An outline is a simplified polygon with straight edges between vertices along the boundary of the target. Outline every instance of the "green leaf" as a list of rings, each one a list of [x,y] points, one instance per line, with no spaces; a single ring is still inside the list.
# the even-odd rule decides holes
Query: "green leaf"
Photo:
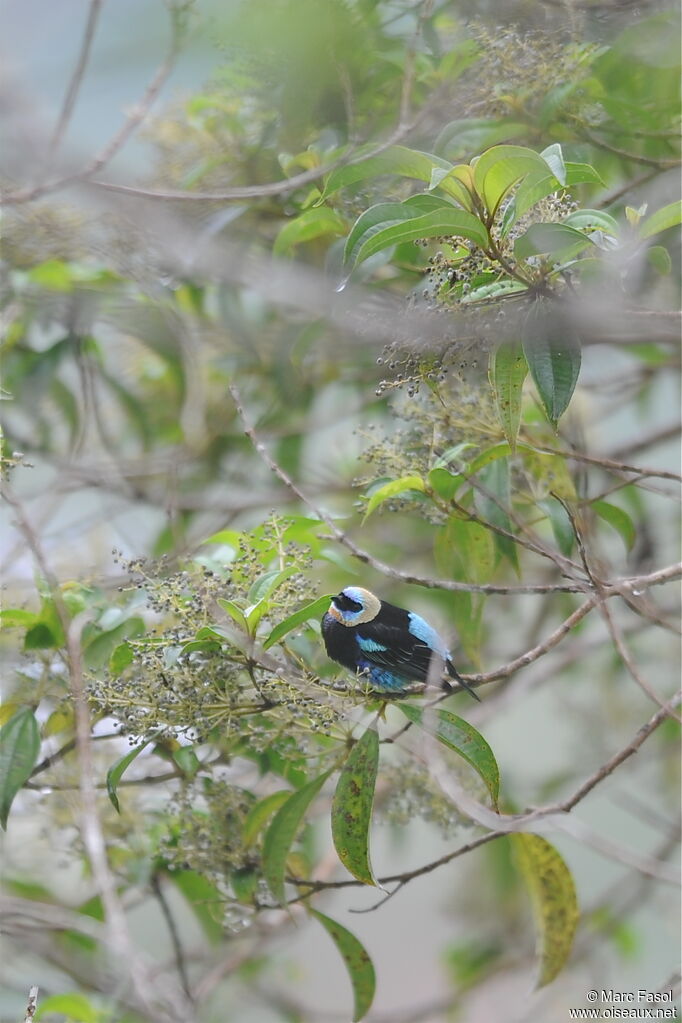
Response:
[[[456,209],[443,199],[441,208],[425,213],[407,202],[402,204],[391,203],[372,206],[361,215],[353,226],[347,240],[344,252],[344,262],[349,265],[357,265],[376,253],[388,247],[407,241],[444,236],[464,237],[474,241],[479,247],[486,248],[489,242],[487,230],[479,219],[467,211]]]
[[[672,270],[672,261],[668,251],[664,246],[658,245],[649,247],[646,254],[648,261],[660,275],[665,276],[669,275]]]
[[[515,344],[502,344],[491,353],[489,374],[493,389],[497,414],[505,436],[512,453],[514,452],[520,424],[523,384],[528,371],[528,367],[521,345]]]
[[[465,118],[451,121],[440,132],[434,144],[434,149],[453,160],[465,158],[469,155],[482,152],[488,148],[516,137],[525,135],[528,131],[528,125],[522,122],[513,122],[505,119],[475,118]]]
[[[10,809],[15,796],[30,776],[40,751],[40,737],[37,723],[32,709],[24,707],[16,712],[4,725],[0,731],[0,826],[5,830]]]
[[[262,798],[251,809],[245,819],[242,834],[245,846],[252,845],[266,822],[291,796],[291,791],[287,789],[282,789]]]
[[[505,220],[503,235],[505,235],[517,219],[521,217],[531,207],[551,193],[561,190],[560,183],[552,173],[548,174],[544,168],[528,175],[520,185],[512,201],[513,210],[509,218]],[[603,184],[601,177],[591,165],[567,162],[566,167],[566,186],[581,183],[588,183]]]
[[[8,627],[23,627],[27,625],[35,623],[37,617],[35,613],[21,608],[7,608],[0,611],[0,622],[3,628]]]
[[[682,200],[678,200],[663,207],[655,212],[641,223],[639,233],[640,237],[644,239],[682,223]]]
[[[544,149],[540,154],[561,186],[566,185],[567,172],[560,143],[554,143]]]
[[[374,156],[336,169],[328,176],[322,196],[325,199],[340,188],[383,174],[390,174],[419,179],[428,182],[434,167],[439,167],[448,170],[452,166],[449,162],[433,155],[400,146],[393,146]]]
[[[367,885],[377,886],[371,865],[369,851],[369,834],[379,756],[379,740],[375,728],[368,728],[353,746],[340,774],[332,802],[331,819],[333,843],[342,863],[356,879]]]
[[[374,998],[376,982],[373,964],[365,948],[354,935],[341,925],[320,912],[308,907],[309,914],[319,921],[331,937],[343,959],[348,971],[354,995],[354,1004],[353,1023],[357,1023],[364,1018],[371,1006]]]
[[[328,234],[344,235],[347,229],[346,222],[340,215],[330,208],[325,206],[317,206],[305,211],[301,214],[288,222],[280,229],[273,246],[273,255],[280,256],[287,254],[297,245]]]
[[[94,1007],[88,998],[79,992],[71,992],[47,997],[40,1004],[33,1018],[36,1022],[46,1015],[60,1014],[68,1019],[69,1023],[100,1023],[102,1015],[98,1009]]]
[[[73,275],[68,263],[58,260],[48,260],[30,269],[27,274],[29,280],[49,290],[64,292],[71,290],[73,283]]]
[[[462,296],[461,303],[466,304],[477,302],[523,292],[528,290],[528,285],[524,283],[512,280],[505,279],[492,282],[473,289]]]
[[[511,504],[510,487],[510,472],[508,459],[499,459],[492,462],[479,472],[478,476],[482,486],[486,492],[475,491],[475,504],[482,518],[494,525],[510,533],[514,533],[514,526],[507,510]],[[517,574],[520,574],[517,546],[512,538],[493,531],[493,541],[500,554],[507,558],[514,568]]]
[[[120,806],[116,791],[119,783],[124,773],[131,764],[154,739],[150,738],[138,746],[134,748],[109,768],[106,778],[106,785],[108,794],[111,802],[118,813],[120,813]]]
[[[592,501],[590,506],[596,513],[601,518],[614,528],[621,536],[628,551],[632,549],[636,539],[636,528],[630,516],[620,507],[602,500]]]
[[[41,649],[49,649],[57,646],[57,638],[50,626],[42,622],[38,622],[28,629],[24,637],[24,650],[27,651]]]
[[[531,225],[526,232],[515,241],[514,251],[517,258],[524,259],[539,254],[551,254],[560,253],[563,258],[568,258],[567,253],[572,256],[595,243],[586,234],[564,224],[552,223],[539,223]]]
[[[516,862],[529,890],[536,925],[539,965],[538,988],[549,984],[563,968],[570,954],[579,916],[576,892],[572,876],[564,860],[553,846],[543,838],[534,834],[516,833],[511,836]]]
[[[472,766],[486,786],[490,795],[494,806],[497,807],[500,780],[498,766],[492,750],[486,741],[475,728],[464,720],[446,710],[427,711],[407,703],[398,703],[397,706],[408,719],[422,728],[464,759]]]
[[[253,903],[253,898],[258,888],[260,879],[258,871],[251,867],[244,867],[233,871],[230,876],[230,880],[235,897],[241,903],[248,905]]]
[[[509,189],[526,175],[534,171],[550,171],[553,175],[553,170],[539,154],[530,149],[516,146],[496,146],[486,151],[475,163],[473,173],[475,187],[483,199],[489,212],[492,213],[496,211],[500,202]]]
[[[168,876],[185,898],[192,909],[208,940],[213,944],[218,944],[224,937],[224,930],[222,920],[224,909],[224,897],[213,884],[202,875],[190,870],[182,871],[169,871]],[[216,907],[215,914],[211,909],[211,905]]]
[[[265,835],[263,845],[263,873],[273,897],[282,905],[285,901],[284,879],[287,859],[293,841],[308,808],[331,773],[331,769],[289,796],[286,802],[277,811]]]
[[[387,500],[407,491],[413,491],[424,492],[425,486],[423,479],[418,476],[411,475],[403,477],[399,479],[390,481],[377,489],[371,495],[368,501],[363,520],[364,522],[375,509]]]
[[[277,569],[266,572],[256,579],[249,590],[248,595],[249,602],[253,604],[270,597],[281,584],[299,571],[295,565],[284,569]]]
[[[446,468],[438,467],[431,470],[428,475],[428,483],[430,488],[440,497],[448,501],[452,499],[460,486],[465,481],[463,476],[450,473]]]
[[[538,506],[544,511],[548,518],[558,547],[561,553],[569,557],[575,544],[575,533],[569,516],[561,502],[551,496],[544,500],[538,501]]]
[[[465,451],[476,446],[469,442],[461,442],[449,448],[438,457],[433,464],[433,468],[446,468]]]
[[[93,638],[84,644],[83,655],[85,664],[91,669],[97,669],[106,663],[121,644],[121,640],[140,635],[145,631],[145,624],[142,618],[134,616],[125,620],[115,627],[104,631],[97,630]]]
[[[172,752],[173,759],[185,776],[192,778],[201,767],[201,763],[196,754],[191,746],[182,746]]]
[[[111,654],[109,661],[109,670],[112,675],[118,675],[133,662],[134,658],[133,649],[128,642],[124,642],[115,647]]]
[[[267,649],[282,639],[300,625],[312,619],[318,619],[325,613],[329,606],[332,595],[325,595],[305,605],[274,627],[272,631],[263,644],[263,648]]]
[[[585,209],[580,209],[570,214],[564,219],[563,224],[577,229],[599,230],[613,237],[618,237],[619,233],[619,226],[616,220],[609,214],[601,210]]]
[[[524,354],[543,405],[550,421],[555,427],[560,417],[567,408],[576,385],[580,370],[581,360],[581,348],[578,339],[574,335],[566,334],[561,337],[552,337],[545,333],[540,335],[533,331],[534,336],[528,336],[523,343]]]
[[[242,609],[237,606],[234,602],[224,598],[217,598],[217,604],[230,615],[235,622],[244,632],[248,632],[248,626],[246,618]]]

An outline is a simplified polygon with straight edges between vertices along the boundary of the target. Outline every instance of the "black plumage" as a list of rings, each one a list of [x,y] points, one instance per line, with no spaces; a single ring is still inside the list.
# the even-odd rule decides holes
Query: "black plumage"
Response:
[[[452,688],[445,677],[447,675],[478,698],[457,673],[446,645],[438,634],[425,620],[415,613],[381,600],[365,589],[358,587],[347,587],[332,600],[329,610],[322,619],[322,632],[328,656],[348,669],[367,678],[374,689],[397,694],[410,687],[411,683],[439,680],[444,688]]]

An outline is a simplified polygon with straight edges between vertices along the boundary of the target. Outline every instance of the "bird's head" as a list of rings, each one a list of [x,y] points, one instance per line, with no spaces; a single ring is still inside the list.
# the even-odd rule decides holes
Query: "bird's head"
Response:
[[[378,615],[381,605],[380,599],[365,588],[350,586],[345,588],[332,599],[328,614],[342,625],[350,627],[371,621]]]

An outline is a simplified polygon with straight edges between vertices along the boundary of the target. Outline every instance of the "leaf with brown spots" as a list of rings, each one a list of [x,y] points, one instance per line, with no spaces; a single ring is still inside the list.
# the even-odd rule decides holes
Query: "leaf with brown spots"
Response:
[[[379,756],[379,742],[376,730],[370,727],[353,746],[340,774],[332,803],[331,820],[334,845],[341,861],[356,879],[367,885],[378,886],[370,864],[369,847],[369,834]]]
[[[318,920],[327,931],[335,943],[347,967],[354,993],[354,1006],[353,1023],[358,1023],[370,1009],[375,994],[375,971],[371,960],[364,947],[355,936],[341,925],[318,911],[309,909],[309,913]]]

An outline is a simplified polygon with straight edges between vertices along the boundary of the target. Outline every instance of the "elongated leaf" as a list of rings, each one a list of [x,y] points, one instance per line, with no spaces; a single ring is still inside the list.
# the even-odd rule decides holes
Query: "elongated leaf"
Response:
[[[118,813],[120,813],[120,806],[117,794],[117,787],[124,773],[131,764],[153,740],[151,738],[134,748],[110,767],[107,773],[106,780],[107,791],[111,802]]]
[[[514,526],[507,510],[511,502],[510,490],[509,463],[508,459],[499,459],[492,462],[479,472],[478,477],[484,491],[475,492],[475,503],[482,517],[488,522],[510,533],[514,533]],[[493,531],[493,541],[500,554],[507,558],[519,575],[520,573],[517,545],[510,537]]]
[[[323,200],[342,187],[383,174],[391,174],[429,181],[433,167],[448,169],[452,166],[448,161],[430,154],[400,146],[392,146],[375,156],[338,168],[330,173],[327,179],[322,197]]]
[[[373,1002],[376,984],[374,967],[370,958],[364,947],[355,936],[340,924],[318,911],[308,908],[309,914],[320,922],[331,937],[343,959],[350,977],[354,998],[353,1023],[359,1023],[368,1012]]]
[[[474,181],[476,189],[483,199],[489,212],[494,212],[507,191],[518,181],[527,174],[534,172],[549,171],[553,174],[553,170],[539,154],[530,149],[517,146],[495,146],[485,152],[474,164]]]
[[[498,765],[492,750],[487,742],[474,727],[461,718],[443,709],[424,713],[424,709],[405,703],[398,703],[397,706],[409,720],[421,727],[468,762],[477,773],[488,789],[494,806],[497,806],[500,782]]]
[[[516,257],[524,259],[537,254],[546,253],[550,254],[559,253],[563,254],[570,252],[571,256],[594,244],[588,236],[577,230],[564,224],[552,223],[541,223],[533,225],[515,241],[514,250]]]
[[[341,771],[332,802],[331,818],[333,842],[341,861],[351,874],[364,884],[377,886],[371,864],[369,850],[369,835],[379,755],[379,741],[376,729],[368,728],[353,747]]]
[[[473,213],[474,209],[474,203],[475,189],[473,181],[473,173],[469,165],[458,165],[448,171],[438,168],[434,168],[429,185],[430,189],[439,188],[451,197],[468,212]]]
[[[234,602],[223,598],[218,598],[217,602],[220,607],[227,612],[242,630],[246,632],[248,631],[248,625],[243,610],[237,606]]]
[[[513,205],[513,211],[509,219],[505,221],[503,234],[506,234],[516,220],[535,204],[551,193],[561,189],[561,185],[554,175],[542,170],[528,174],[520,185],[512,201]],[[601,177],[590,165],[585,164],[566,162],[566,184],[569,188],[572,184],[589,183],[603,184]]]
[[[277,569],[266,572],[256,579],[249,590],[248,597],[249,602],[254,604],[272,595],[279,586],[297,572],[298,570],[294,565],[283,569]]]
[[[527,363],[549,420],[555,426],[568,406],[579,376],[581,361],[581,349],[578,339],[566,333],[563,337],[552,337],[535,333],[524,340],[523,347]]]
[[[425,486],[423,479],[417,476],[406,476],[399,479],[390,481],[373,492],[369,498],[363,521],[367,519],[372,512],[379,506],[387,500],[407,491],[413,491],[424,492]]]
[[[263,648],[267,649],[282,639],[300,625],[312,619],[320,618],[328,608],[332,595],[324,595],[301,608],[274,627],[272,631],[263,644]]]
[[[621,536],[628,551],[632,549],[636,539],[636,528],[630,516],[621,508],[611,503],[602,500],[592,501],[591,506],[598,516],[611,525]]]
[[[561,502],[552,497],[538,502],[538,506],[547,514],[558,547],[561,553],[567,556],[571,554],[575,541],[575,534],[569,516]]]
[[[342,217],[329,207],[319,206],[307,210],[288,222],[281,228],[273,245],[273,255],[280,256],[286,254],[297,245],[328,234],[334,234],[343,235],[346,230],[346,223]]]
[[[24,707],[16,712],[4,725],[0,731],[0,826],[6,830],[8,816],[13,801],[17,793],[30,776],[40,751],[40,737],[37,723],[32,709]]]
[[[641,238],[647,238],[682,223],[682,201],[678,200],[663,207],[655,212],[645,220],[641,225],[639,233]]]
[[[466,118],[452,121],[441,130],[434,144],[434,149],[451,159],[462,159],[475,153],[479,153],[492,146],[526,134],[529,126],[522,122],[513,122],[505,119],[475,118]]]
[[[244,822],[242,834],[245,846],[252,845],[266,822],[291,796],[291,791],[287,789],[282,789],[259,800],[250,810]]]
[[[502,344],[491,354],[490,367],[490,377],[493,387],[497,414],[511,451],[514,452],[520,424],[523,384],[528,371],[528,367],[521,346],[517,344]]]
[[[599,230],[613,237],[618,237],[619,231],[619,227],[617,221],[609,214],[601,210],[585,209],[580,209],[570,214],[563,222],[563,224],[577,229],[582,229]]]
[[[660,275],[667,275],[671,273],[672,269],[672,261],[669,252],[664,246],[658,245],[653,245],[647,251],[646,256],[648,261]]]
[[[286,865],[292,843],[308,808],[329,776],[332,771],[328,771],[292,794],[276,813],[265,835],[263,846],[263,867],[264,875],[273,896],[281,905],[285,902],[284,882]]]
[[[192,909],[208,940],[213,944],[218,943],[224,936],[223,926],[221,921],[224,909],[224,897],[208,879],[192,870],[172,870],[167,875],[182,894]]]
[[[540,154],[556,178],[560,185],[564,186],[566,183],[567,172],[560,143],[554,143],[544,149]]]
[[[357,265],[376,253],[388,247],[408,241],[444,236],[455,236],[468,238],[484,249],[489,241],[486,228],[478,218],[465,210],[459,210],[444,201],[442,208],[425,213],[406,204],[400,204],[400,214],[396,210],[397,204],[382,204],[372,207],[358,218],[349,235],[344,252],[344,261],[351,265]]]
[[[528,290],[528,285],[521,282],[510,280],[499,280],[473,289],[461,297],[462,304],[468,304],[476,302],[523,292]]]
[[[517,864],[529,890],[536,925],[539,968],[537,987],[545,986],[553,980],[563,968],[570,954],[579,916],[576,892],[572,876],[565,862],[556,849],[542,837],[533,834],[517,833],[511,836]]]

